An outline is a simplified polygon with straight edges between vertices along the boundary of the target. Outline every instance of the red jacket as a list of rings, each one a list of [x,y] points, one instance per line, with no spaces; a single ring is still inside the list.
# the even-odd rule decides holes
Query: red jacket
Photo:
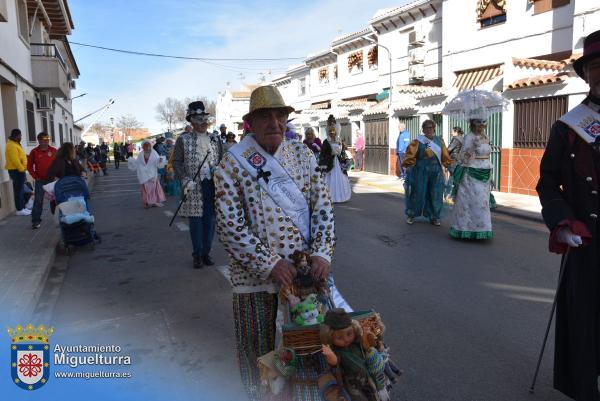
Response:
[[[55,157],[57,150],[53,147],[49,146],[44,152],[38,146],[31,151],[28,157],[27,169],[32,177],[36,180],[43,180],[47,179],[47,171]]]

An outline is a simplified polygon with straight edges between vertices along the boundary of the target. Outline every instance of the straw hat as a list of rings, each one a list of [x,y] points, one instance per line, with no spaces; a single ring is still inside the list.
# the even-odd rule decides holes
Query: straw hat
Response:
[[[293,107],[286,105],[280,93],[276,87],[269,85],[265,86],[260,86],[252,91],[250,101],[249,112],[242,117],[244,121],[248,120],[254,112],[263,109],[285,109],[288,114],[294,111]]]

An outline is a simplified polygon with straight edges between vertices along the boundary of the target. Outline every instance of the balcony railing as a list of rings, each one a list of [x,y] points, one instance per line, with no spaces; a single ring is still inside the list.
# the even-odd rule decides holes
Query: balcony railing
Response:
[[[53,44],[43,43],[30,43],[32,56],[53,58],[57,59],[66,70],[66,64],[64,59],[57,47]]]

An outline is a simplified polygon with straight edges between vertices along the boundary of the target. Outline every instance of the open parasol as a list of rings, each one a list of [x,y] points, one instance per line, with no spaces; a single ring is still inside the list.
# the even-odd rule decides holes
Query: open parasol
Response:
[[[447,103],[441,113],[464,120],[475,119],[487,120],[491,114],[505,110],[510,102],[499,93],[484,90],[474,89],[469,89],[459,93]]]

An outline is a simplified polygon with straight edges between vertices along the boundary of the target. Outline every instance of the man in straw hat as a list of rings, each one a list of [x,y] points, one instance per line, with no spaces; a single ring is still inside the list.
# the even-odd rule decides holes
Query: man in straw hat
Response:
[[[554,387],[575,400],[599,400],[598,379],[600,372],[600,245],[598,240],[600,208],[600,152],[600,31],[595,31],[584,40],[584,55],[574,63],[575,72],[589,84],[590,90],[585,100],[562,117],[553,125],[540,168],[540,178],[537,189],[543,209],[542,215],[550,231],[550,251],[565,254],[562,258],[567,258],[558,294],[555,341]]]
[[[219,163],[219,148],[218,139],[212,138],[208,132],[209,114],[205,110],[203,102],[196,101],[189,104],[185,119],[192,124],[193,131],[184,133],[178,137],[173,153],[172,163],[175,174],[180,181],[183,189],[187,194],[187,198],[181,208],[180,215],[188,217],[193,250],[193,267],[197,269],[214,264],[210,256],[210,252],[215,230],[214,197],[215,191],[213,177],[214,167]],[[202,161],[207,159],[201,167]]]
[[[328,276],[335,243],[333,208],[328,191],[317,168],[317,162],[312,152],[298,140],[283,141],[288,115],[295,109],[285,104],[279,91],[273,86],[261,86],[251,93],[249,112],[243,118],[251,126],[251,132],[227,152],[215,174],[217,221],[217,230],[220,240],[230,257],[229,266],[230,279],[233,287],[233,305],[238,354],[242,379],[251,400],[261,399],[262,395],[257,358],[273,350],[275,345],[275,321],[278,305],[277,294],[280,286],[290,286],[297,272],[288,258],[295,250],[311,253],[312,275],[320,280]]]

